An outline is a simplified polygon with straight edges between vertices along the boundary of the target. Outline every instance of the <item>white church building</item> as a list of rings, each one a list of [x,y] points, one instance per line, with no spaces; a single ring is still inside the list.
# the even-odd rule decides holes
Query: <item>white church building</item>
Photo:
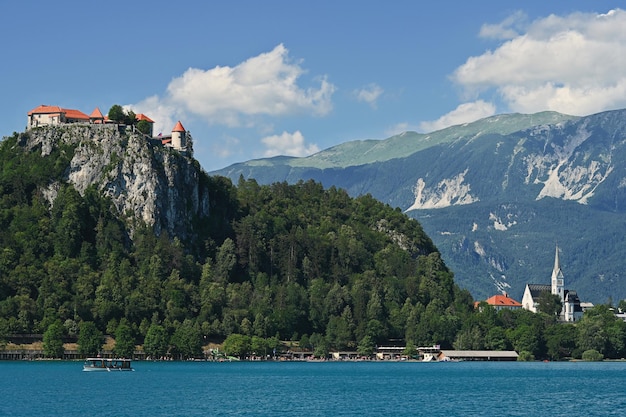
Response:
[[[583,314],[583,309],[579,298],[576,291],[565,289],[564,284],[564,275],[561,269],[559,259],[559,249],[557,245],[556,249],[554,266],[551,278],[551,284],[527,284],[525,288],[521,306],[525,309],[536,313],[538,309],[538,303],[541,293],[546,292],[559,296],[562,304],[561,312],[559,317],[560,321],[567,322],[575,322],[581,319]]]

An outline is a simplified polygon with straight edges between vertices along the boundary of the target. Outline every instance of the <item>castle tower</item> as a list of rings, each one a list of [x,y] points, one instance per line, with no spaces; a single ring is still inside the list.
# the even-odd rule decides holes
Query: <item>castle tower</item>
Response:
[[[104,123],[104,117],[99,108],[97,106],[89,116],[90,122],[93,123],[100,124]]]
[[[560,297],[562,304],[564,301],[564,276],[560,267],[559,258],[559,249],[557,244],[556,248],[554,268],[553,268],[551,280],[551,293]]]
[[[182,149],[186,148],[186,130],[179,120],[176,125],[172,131],[172,136],[171,145],[176,149]]]

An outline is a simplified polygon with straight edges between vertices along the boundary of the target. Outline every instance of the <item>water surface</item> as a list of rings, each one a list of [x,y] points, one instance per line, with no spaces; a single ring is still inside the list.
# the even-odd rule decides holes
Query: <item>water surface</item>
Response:
[[[626,362],[521,363],[469,362],[447,363],[383,362],[318,363],[296,362],[286,363],[134,362],[135,372],[82,372],[82,362],[35,361],[31,362],[0,362],[0,416],[320,416],[578,416],[599,416],[622,415],[626,407]]]

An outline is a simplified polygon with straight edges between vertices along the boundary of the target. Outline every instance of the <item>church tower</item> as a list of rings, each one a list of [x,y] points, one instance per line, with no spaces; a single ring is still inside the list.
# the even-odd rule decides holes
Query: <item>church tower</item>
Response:
[[[551,293],[560,297],[562,304],[564,301],[564,276],[560,267],[559,258],[559,249],[557,244],[556,248],[554,268],[553,268],[551,280]]]

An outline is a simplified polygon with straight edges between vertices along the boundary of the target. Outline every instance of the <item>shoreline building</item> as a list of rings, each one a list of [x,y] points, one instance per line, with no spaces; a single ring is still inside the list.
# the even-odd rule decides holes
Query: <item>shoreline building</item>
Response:
[[[583,310],[581,303],[576,291],[565,289],[564,284],[564,275],[561,269],[559,258],[559,249],[557,245],[556,249],[554,266],[551,277],[551,284],[526,284],[522,301],[522,307],[527,310],[537,313],[539,297],[542,293],[548,292],[559,297],[561,301],[562,307],[558,320],[565,322],[575,322],[582,318]]]

